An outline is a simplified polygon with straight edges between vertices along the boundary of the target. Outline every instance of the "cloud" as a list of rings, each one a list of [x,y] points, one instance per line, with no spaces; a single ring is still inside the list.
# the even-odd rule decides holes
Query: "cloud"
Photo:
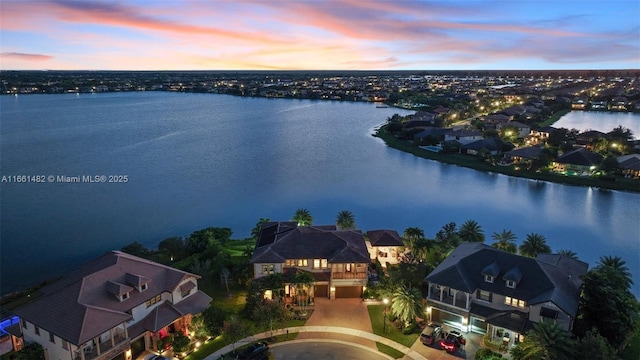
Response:
[[[55,57],[48,55],[36,54],[32,54],[13,52],[1,52],[0,57],[6,60],[17,61],[34,61],[38,62],[51,60]]]

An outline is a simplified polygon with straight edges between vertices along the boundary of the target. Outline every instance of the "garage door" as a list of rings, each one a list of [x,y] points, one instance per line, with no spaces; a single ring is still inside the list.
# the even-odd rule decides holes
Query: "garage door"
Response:
[[[137,357],[145,351],[145,341],[144,336],[139,339],[131,343],[132,357],[133,358],[135,359]]]
[[[338,298],[357,298],[361,297],[362,293],[362,286],[349,286],[345,287],[336,287],[335,297]]]
[[[314,296],[319,298],[324,297],[328,297],[328,293],[327,288],[328,290],[328,285],[315,285],[314,288]]]

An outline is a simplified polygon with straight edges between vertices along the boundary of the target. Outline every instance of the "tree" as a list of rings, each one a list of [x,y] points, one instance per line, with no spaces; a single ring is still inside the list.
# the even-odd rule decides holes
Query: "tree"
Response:
[[[43,347],[39,344],[34,342],[24,346],[22,349],[16,352],[10,352],[0,355],[0,360],[45,360],[45,355]]]
[[[413,248],[413,247],[418,240],[424,238],[424,234],[423,230],[417,227],[409,227],[404,230],[403,234],[403,238],[405,242],[409,248]]]
[[[540,234],[534,233],[529,233],[524,241],[519,247],[519,251],[521,255],[528,257],[535,258],[538,254],[545,253],[551,253],[551,248],[546,244],[546,240],[544,236]]]
[[[158,244],[158,250],[163,253],[171,259],[171,261],[179,261],[183,259],[187,256],[187,251],[183,237],[176,237],[178,236],[165,239]]]
[[[462,241],[471,242],[478,242],[483,243],[485,240],[485,236],[483,231],[480,225],[474,220],[467,220],[459,227],[458,234]]]
[[[339,229],[344,230],[355,229],[356,227],[354,215],[349,211],[347,210],[343,210],[338,213],[337,216],[336,220],[336,224]]]
[[[569,336],[571,335],[558,326],[556,322],[550,321],[546,321],[534,324],[533,329],[528,332],[523,342],[519,345],[523,358],[521,359],[559,360],[568,359],[572,359],[573,347],[573,342]]]
[[[260,234],[260,232],[264,223],[266,223],[270,222],[270,219],[268,218],[260,218],[256,225],[251,231],[251,236],[254,241],[258,241],[257,240]]]
[[[618,257],[602,256],[597,266],[590,270],[582,277],[583,283],[583,289],[579,304],[578,315],[574,331],[579,336],[584,336],[587,331],[595,327],[601,336],[605,337],[612,346],[617,349],[623,349],[627,344],[631,335],[636,329],[636,325],[639,320],[639,306],[637,300],[630,290],[632,282],[630,273],[623,260]]]
[[[608,343],[607,339],[601,336],[598,332],[597,328],[588,331],[585,335],[576,342],[574,351],[575,353],[574,358],[584,360],[600,360],[602,359],[615,360],[619,359],[614,348]]]
[[[461,242],[461,238],[460,238],[457,230],[457,226],[455,222],[450,222],[442,227],[442,229],[437,232],[435,236],[435,240],[440,243],[454,248],[458,246]]]
[[[228,268],[223,266],[220,272],[221,284],[222,282],[225,286],[227,291],[227,294],[229,294],[229,284],[228,286],[230,276],[230,272]]]
[[[132,255],[144,258],[146,258],[151,254],[151,250],[136,241],[133,242],[133,243],[126,245],[121,248],[121,251],[129,254]]]
[[[313,221],[313,218],[308,210],[304,208],[301,208],[296,210],[293,217],[290,221],[294,221],[298,223],[298,226],[308,226],[312,225]]]
[[[271,330],[283,327],[287,320],[289,320],[291,316],[290,312],[282,306],[281,302],[265,299],[261,299],[253,309],[250,315],[252,320],[262,327]]]
[[[296,273],[293,280],[299,300],[299,306],[300,304],[302,314],[306,316],[306,306],[308,305],[309,295],[309,288],[311,287],[315,280],[312,274],[308,272],[299,270]]]
[[[494,232],[492,235],[492,238],[497,241],[490,245],[495,248],[509,252],[514,254],[518,251],[515,242],[517,238],[515,234],[510,230],[504,230],[499,233]]]
[[[185,352],[190,349],[189,348],[190,344],[190,339],[186,336],[180,331],[177,331],[172,335],[171,340],[171,344],[173,348],[174,353],[176,354],[180,354]]]
[[[223,332],[225,337],[232,343],[232,350],[235,351],[235,343],[240,340],[250,335],[250,329],[245,323],[241,321],[237,315],[233,315],[229,321],[224,322]]]
[[[429,252],[432,248],[434,246],[433,241],[425,238],[421,238],[414,242],[414,243],[411,251],[415,257],[417,261],[421,262],[426,261],[428,256]]]
[[[571,250],[566,249],[562,249],[557,251],[558,254],[566,256],[573,259],[578,259],[577,253]]]
[[[404,286],[400,286],[393,294],[391,307],[391,311],[393,315],[403,322],[405,327],[415,320],[417,315],[422,313],[422,301],[419,289],[415,288],[410,289]]]

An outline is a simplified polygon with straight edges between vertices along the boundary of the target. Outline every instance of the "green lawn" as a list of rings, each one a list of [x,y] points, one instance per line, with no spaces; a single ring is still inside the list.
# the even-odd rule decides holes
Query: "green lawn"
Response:
[[[383,323],[384,318],[383,313],[384,305],[368,305],[368,311],[374,334],[385,337],[391,340],[410,348],[414,344],[418,337],[419,333],[404,335],[401,330],[396,329],[391,322],[387,319],[386,327]],[[386,330],[385,334],[382,330]]]

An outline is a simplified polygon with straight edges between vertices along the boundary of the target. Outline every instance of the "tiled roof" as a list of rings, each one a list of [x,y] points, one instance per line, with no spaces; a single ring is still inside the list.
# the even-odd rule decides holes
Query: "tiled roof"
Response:
[[[509,253],[481,243],[462,243],[450,255],[424,279],[429,282],[446,286],[469,293],[473,293],[478,289],[523,300],[530,304],[534,304],[551,301],[570,315],[575,316],[579,297],[579,291],[581,283],[580,276],[586,272],[588,267],[586,263],[559,254],[543,254],[534,259]],[[515,288],[508,288],[500,275],[515,279],[520,278]],[[485,282],[483,275],[489,273],[493,274],[498,271],[497,279],[492,283]]]
[[[363,235],[359,230],[336,230],[334,226],[316,226],[298,227],[292,228],[271,224],[267,227],[263,226],[252,259],[252,263],[284,263],[286,259],[311,259],[315,258],[326,259],[331,263],[360,262],[370,262]],[[267,236],[268,240],[262,238]]]
[[[590,166],[599,165],[603,158],[602,156],[589,150],[585,148],[580,148],[569,152],[561,156],[554,160],[557,163],[577,165],[586,166]]]
[[[372,246],[404,246],[403,241],[395,230],[388,230],[384,229],[382,230],[376,230],[368,231],[366,234]]]
[[[533,159],[538,157],[542,153],[543,147],[541,146],[533,146],[529,147],[526,147],[512,150],[505,153],[506,155],[519,157],[527,159]]]
[[[152,298],[165,292],[173,292],[186,277],[200,278],[199,276],[118,251],[111,251],[80,267],[74,272],[64,277],[59,281],[42,289],[44,296],[16,310],[18,316],[74,344],[79,345],[132,318],[128,311]],[[125,284],[133,279],[130,274],[136,274],[136,279],[147,284],[147,290],[140,292]],[[129,289],[129,298],[121,302],[114,293],[122,294],[122,289]]]

